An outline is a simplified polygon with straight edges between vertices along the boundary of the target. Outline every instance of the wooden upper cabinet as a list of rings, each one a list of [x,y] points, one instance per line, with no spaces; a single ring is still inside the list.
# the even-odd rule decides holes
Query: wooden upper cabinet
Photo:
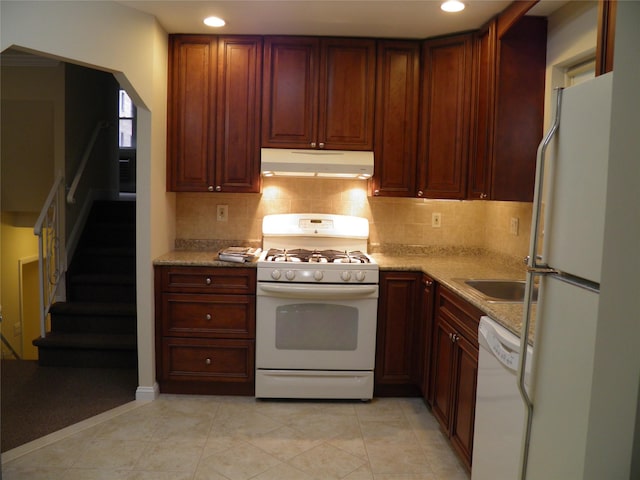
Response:
[[[616,14],[617,0],[599,0],[597,40],[596,59],[596,75],[601,75],[609,72],[613,70]]]
[[[375,162],[373,179],[370,183],[373,195],[415,197],[416,185],[417,138],[419,116],[420,46],[417,41],[379,41],[376,89],[376,117],[374,156]]]
[[[217,148],[215,175],[216,186],[220,186],[224,192],[258,192],[260,188],[260,134],[262,55],[262,39],[258,37],[220,37],[219,42],[218,67],[217,134],[216,140]]]
[[[547,23],[546,18],[526,16],[521,19],[498,39],[494,130],[493,147],[493,162],[491,178],[491,198],[495,200],[532,201],[534,189],[537,147],[543,136],[544,96],[546,60],[546,43]]]
[[[171,35],[169,41],[169,77],[167,189],[173,191],[205,192],[209,191],[232,192],[259,192],[259,150],[262,37],[221,37],[206,35]]]
[[[312,37],[265,37],[263,84],[263,110],[262,147],[291,148],[309,148],[314,139],[314,134],[317,129],[319,48],[319,39]]]
[[[469,138],[471,93],[472,39],[471,34],[466,34],[426,41],[423,45],[422,66],[423,76],[420,138],[421,142],[418,160],[418,196],[432,198],[461,199],[465,197],[466,178]]]
[[[495,98],[495,47],[497,39],[495,22],[491,22],[488,26],[475,34],[474,41],[474,48],[472,122],[471,141],[468,172],[467,198],[474,199],[488,199],[490,194],[490,187],[492,162],[490,156],[493,149],[493,125]]]
[[[511,18],[508,29],[500,29],[500,17],[475,35],[474,41],[475,55],[474,68],[473,135],[469,164],[467,197],[512,201],[531,201],[533,197],[537,148],[543,134],[544,94],[546,58],[546,18],[540,17],[524,16],[517,20]]]
[[[302,37],[265,37],[262,146],[280,148],[313,148],[359,150],[371,150],[373,146],[373,129],[375,90],[375,40]]]
[[[212,114],[216,107],[217,37],[199,36],[170,36],[169,43],[168,128],[167,189],[174,191],[206,191],[208,186],[213,184],[215,147],[215,118]]]

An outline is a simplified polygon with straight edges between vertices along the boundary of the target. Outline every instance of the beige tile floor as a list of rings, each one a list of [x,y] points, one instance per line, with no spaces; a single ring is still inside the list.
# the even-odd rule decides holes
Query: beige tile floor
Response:
[[[180,396],[163,395],[149,404],[135,402],[56,434],[3,454],[2,477],[6,480],[244,480],[344,479],[349,480],[468,480],[469,476],[451,450],[433,417],[420,399],[406,398],[375,399],[369,403],[355,402],[277,401],[239,397]]]

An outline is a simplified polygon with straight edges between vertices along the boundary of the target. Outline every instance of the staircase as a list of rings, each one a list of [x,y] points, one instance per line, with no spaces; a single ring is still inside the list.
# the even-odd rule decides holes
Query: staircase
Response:
[[[32,343],[39,348],[39,366],[74,366],[112,368],[117,367],[134,368],[137,364],[136,312],[135,255],[135,201],[99,201],[94,203],[74,256],[66,274],[67,301],[54,303],[50,310],[51,331],[43,338],[37,338]]]

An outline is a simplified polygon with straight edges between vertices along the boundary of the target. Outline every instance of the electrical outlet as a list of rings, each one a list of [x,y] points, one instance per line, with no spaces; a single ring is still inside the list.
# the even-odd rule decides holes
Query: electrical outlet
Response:
[[[441,214],[439,213],[432,213],[432,227],[437,228],[441,227]]]
[[[216,215],[216,219],[217,221],[226,222],[228,221],[228,206],[226,205],[217,205],[216,210],[217,214]]]
[[[22,333],[21,323],[19,322],[15,322],[13,328],[15,337],[20,336]]]
[[[510,233],[515,236],[517,236],[519,232],[519,218],[515,217],[511,217],[510,222]]]

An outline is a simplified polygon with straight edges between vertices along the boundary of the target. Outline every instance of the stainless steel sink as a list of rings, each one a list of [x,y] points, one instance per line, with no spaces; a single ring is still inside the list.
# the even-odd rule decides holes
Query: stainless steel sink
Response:
[[[482,296],[485,301],[490,302],[523,302],[525,290],[525,281],[515,280],[491,279],[467,279],[462,281]],[[538,291],[537,286],[534,286],[533,297],[533,302],[537,301]]]

